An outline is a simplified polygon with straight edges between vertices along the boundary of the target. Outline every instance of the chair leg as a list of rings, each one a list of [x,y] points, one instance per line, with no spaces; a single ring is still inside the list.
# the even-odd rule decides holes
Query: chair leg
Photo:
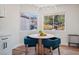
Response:
[[[45,56],[45,48],[43,48],[43,52]]]
[[[60,56],[60,48],[58,46],[58,53]]]
[[[54,48],[50,47],[51,55],[53,54],[53,50],[52,49]]]
[[[28,45],[25,45],[25,55],[27,55],[28,51]]]
[[[36,56],[37,54],[38,44],[36,44],[35,51]]]
[[[37,54],[37,47],[35,47],[35,54]]]

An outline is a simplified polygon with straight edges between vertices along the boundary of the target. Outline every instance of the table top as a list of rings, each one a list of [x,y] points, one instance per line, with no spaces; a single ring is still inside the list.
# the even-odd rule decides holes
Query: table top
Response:
[[[55,36],[52,34],[48,34],[45,36],[41,36],[38,34],[32,34],[27,36],[30,36],[28,37],[37,38],[44,39],[47,38],[51,38]]]

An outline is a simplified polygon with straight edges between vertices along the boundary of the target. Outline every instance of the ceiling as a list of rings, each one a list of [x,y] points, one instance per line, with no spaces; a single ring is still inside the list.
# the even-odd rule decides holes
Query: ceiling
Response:
[[[58,4],[35,4],[33,5],[39,8],[46,7],[53,7],[57,5]]]

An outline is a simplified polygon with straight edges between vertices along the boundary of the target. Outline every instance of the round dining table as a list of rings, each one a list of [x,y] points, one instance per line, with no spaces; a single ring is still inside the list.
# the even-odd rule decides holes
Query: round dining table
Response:
[[[32,34],[27,36],[29,36],[30,37],[39,39],[38,40],[38,49],[37,54],[42,55],[40,54],[44,54],[43,50],[43,46],[42,41],[44,39],[46,39],[54,37],[54,35],[52,34],[46,34],[46,36],[41,36],[38,34]]]

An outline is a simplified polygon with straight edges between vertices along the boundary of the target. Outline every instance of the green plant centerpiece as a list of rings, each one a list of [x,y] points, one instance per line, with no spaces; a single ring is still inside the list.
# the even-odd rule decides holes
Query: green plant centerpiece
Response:
[[[41,30],[39,32],[40,36],[46,36],[46,33]]]

